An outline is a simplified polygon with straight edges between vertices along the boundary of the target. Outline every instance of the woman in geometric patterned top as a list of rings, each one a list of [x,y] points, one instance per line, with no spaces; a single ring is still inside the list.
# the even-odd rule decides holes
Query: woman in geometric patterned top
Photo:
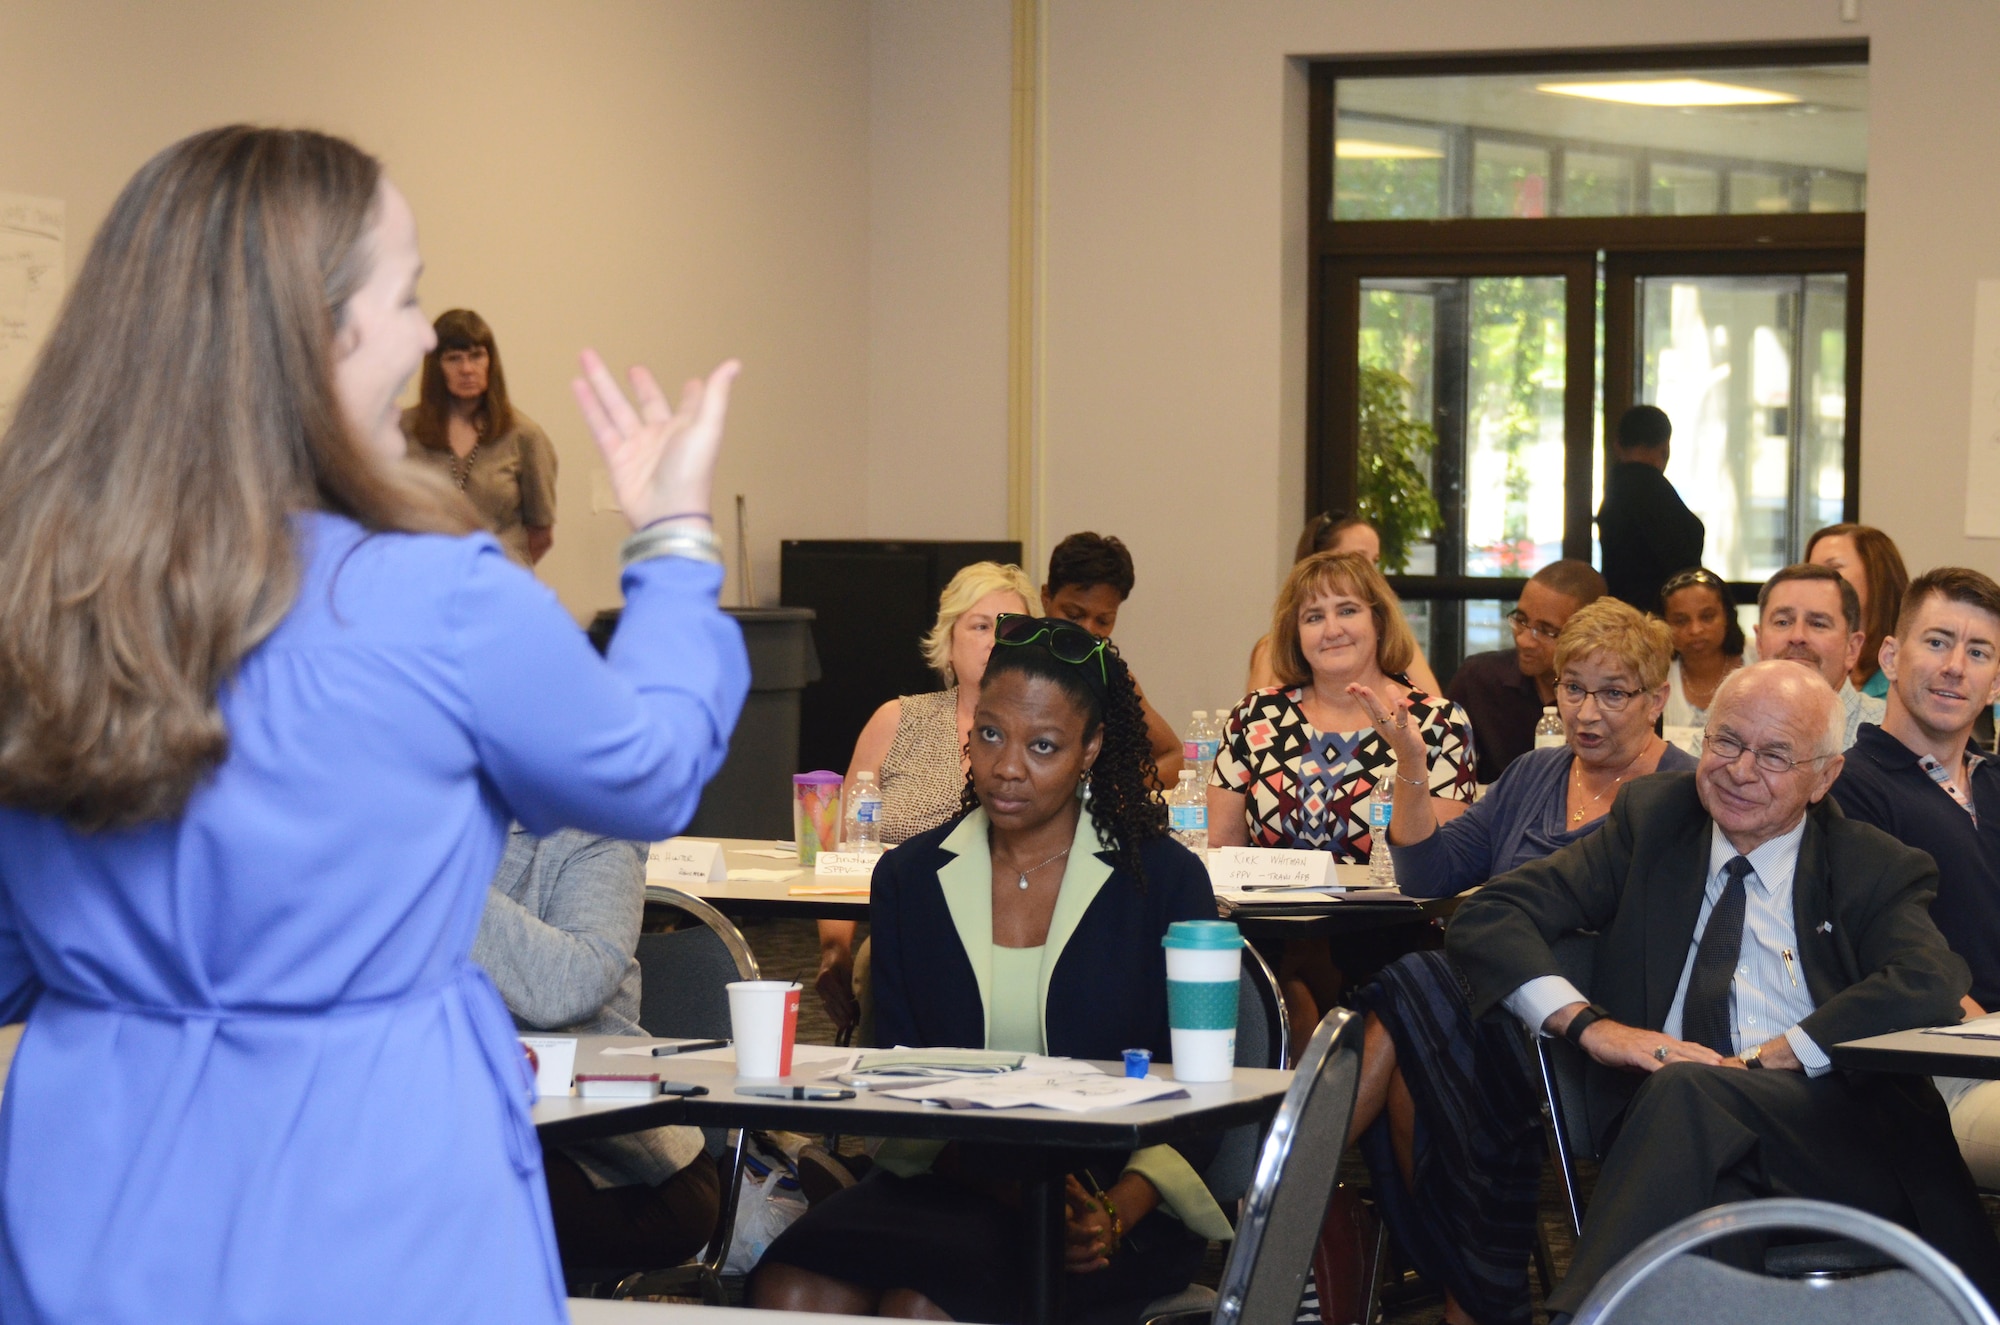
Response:
[[[1342,863],[1366,863],[1372,846],[1366,803],[1378,779],[1395,776],[1396,759],[1351,688],[1364,686],[1390,703],[1407,695],[1410,720],[1421,732],[1428,759],[1424,775],[1438,820],[1454,819],[1470,803],[1476,786],[1469,721],[1459,705],[1414,689],[1404,672],[1416,654],[1416,643],[1395,596],[1375,566],[1360,554],[1326,552],[1296,564],[1280,593],[1273,619],[1271,661],[1280,685],[1247,695],[1229,715],[1208,790],[1210,845],[1245,845],[1328,850]],[[1288,942],[1280,973],[1293,1027],[1308,1036],[1324,1003],[1336,995],[1343,980],[1325,942]]]

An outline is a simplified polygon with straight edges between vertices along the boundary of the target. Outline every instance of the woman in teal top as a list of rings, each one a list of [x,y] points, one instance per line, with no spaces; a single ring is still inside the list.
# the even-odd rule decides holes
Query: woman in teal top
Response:
[[[1162,1062],[1170,1057],[1162,938],[1173,921],[1215,918],[1213,895],[1203,864],[1167,836],[1165,807],[1150,788],[1154,771],[1142,708],[1116,648],[1069,623],[1002,615],[969,737],[970,778],[961,817],[887,852],[875,870],[871,898],[877,1042],[915,1047],[977,1047],[1113,1060],[1126,1048],[1146,1047]],[[763,1308],[1003,1322],[1020,1318],[1022,1218],[1009,1172],[974,1147],[885,1149],[870,1177],[816,1207],[770,1246],[750,1286],[750,1303]],[[1067,1318],[1115,1319],[1191,1282],[1210,1240],[1230,1237],[1228,1222],[1198,1175],[1214,1153],[1214,1138],[1202,1144],[1148,1148],[1069,1179]]]

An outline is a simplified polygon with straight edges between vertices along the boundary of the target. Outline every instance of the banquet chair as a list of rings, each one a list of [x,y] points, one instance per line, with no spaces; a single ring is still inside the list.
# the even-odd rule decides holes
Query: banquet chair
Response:
[[[1985,1300],[1955,1265],[1910,1231],[1877,1216],[1828,1202],[1780,1198],[1726,1204],[1692,1215],[1646,1241],[1605,1274],[1575,1313],[1573,1325],[1679,1325],[1696,1318],[1708,1325],[1764,1325],[1771,1321],[1812,1320],[1825,1325],[1885,1321],[1906,1325],[2000,1325]],[[1779,1231],[1864,1246],[1889,1269],[1825,1283],[1761,1275],[1704,1255],[1713,1244],[1735,1236],[1764,1236]]]
[[[1146,1325],[1291,1325],[1298,1307],[1335,1180],[1355,1102],[1361,1064],[1362,1018],[1351,1010],[1335,1008],[1322,1020],[1301,1056],[1289,1089],[1265,1137],[1212,1310],[1154,1314]]]
[[[636,951],[641,973],[640,1026],[647,1034],[661,1038],[729,1040],[731,1035],[726,987],[731,981],[760,979],[756,956],[735,924],[704,900],[670,887],[648,884],[646,901],[678,909],[700,923],[669,932],[640,934]],[[708,1245],[690,1262],[677,1266],[580,1267],[569,1276],[571,1291],[590,1296],[598,1285],[610,1283],[612,1297],[628,1297],[638,1292],[669,1294],[692,1287],[709,1304],[722,1305],[728,1301],[720,1273],[734,1233],[747,1135],[738,1130],[729,1164],[717,1227]],[[720,1160],[730,1148],[726,1131],[704,1128],[707,1149]]]

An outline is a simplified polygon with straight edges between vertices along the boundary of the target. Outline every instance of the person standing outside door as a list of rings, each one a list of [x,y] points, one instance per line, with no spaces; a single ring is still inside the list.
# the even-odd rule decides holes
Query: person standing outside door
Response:
[[[1662,584],[1676,572],[1701,565],[1705,534],[1703,522],[1692,513],[1664,473],[1670,457],[1672,426],[1667,414],[1653,405],[1638,405],[1627,410],[1620,418],[1612,448],[1613,463],[1606,475],[1604,503],[1596,516],[1602,550],[1602,570],[1611,594],[1642,611],[1657,611]]]

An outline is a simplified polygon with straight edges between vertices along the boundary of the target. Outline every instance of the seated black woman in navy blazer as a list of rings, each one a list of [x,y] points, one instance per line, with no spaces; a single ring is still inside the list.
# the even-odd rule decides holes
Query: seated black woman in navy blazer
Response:
[[[1066,622],[1002,615],[969,739],[970,776],[962,817],[888,851],[874,872],[870,903],[877,1041],[883,1045],[987,1048],[1113,1060],[1126,1048],[1147,1047],[1160,1062],[1170,1058],[1163,937],[1173,921],[1215,918],[1213,893],[1203,864],[1168,836],[1141,705],[1116,647]],[[1018,1198],[1007,1173],[973,1147],[888,1142],[868,1179],[823,1201],[770,1246],[751,1284],[751,1305],[767,1308],[1004,1322],[1019,1319],[1022,1274]],[[1213,1140],[1151,1148],[1069,1179],[1067,1317],[1113,1321],[1189,1284],[1210,1240],[1231,1236],[1227,1220],[1197,1175],[1215,1153]]]

